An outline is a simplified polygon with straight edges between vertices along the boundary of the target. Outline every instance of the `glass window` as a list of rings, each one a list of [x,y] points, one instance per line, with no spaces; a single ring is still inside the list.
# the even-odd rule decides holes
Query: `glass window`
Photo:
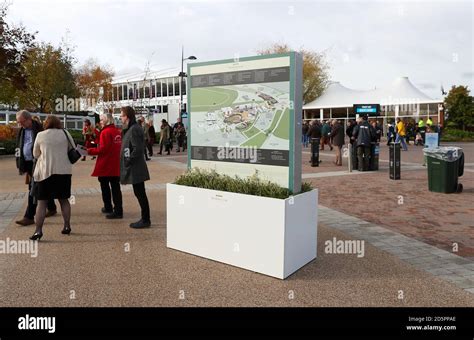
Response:
[[[113,91],[112,96],[113,94],[113,100],[116,101],[118,97],[118,88],[117,86],[113,86]]]
[[[151,83],[151,98],[155,98],[156,96],[156,85],[155,83]]]
[[[174,78],[174,85],[175,89],[174,93],[177,97],[178,96],[180,95],[179,82],[179,78]]]
[[[144,97],[146,98],[150,98],[150,87],[148,86],[147,85],[144,89]]]
[[[156,97],[160,97],[162,96],[161,85],[161,80],[157,80],[156,85]]]
[[[123,100],[123,91],[122,93],[123,89],[123,86],[119,86],[118,89],[118,100]]]
[[[129,86],[125,85],[123,87],[124,98],[122,99],[127,100],[128,98],[129,93],[128,91],[128,87]]]
[[[128,97],[131,101],[134,97],[133,88],[131,88],[133,87],[129,88],[128,93]]]
[[[167,113],[168,111],[168,105],[163,105],[162,113]]]
[[[139,98],[144,98],[144,89],[143,84],[139,84]]]
[[[162,96],[165,97],[168,95],[168,88],[166,78],[164,81],[163,79],[162,86]]]
[[[172,79],[168,79],[168,96],[172,96],[174,95],[173,88],[173,79],[171,78]]]
[[[181,90],[183,95],[186,95],[186,79],[184,76],[182,79],[181,86]]]

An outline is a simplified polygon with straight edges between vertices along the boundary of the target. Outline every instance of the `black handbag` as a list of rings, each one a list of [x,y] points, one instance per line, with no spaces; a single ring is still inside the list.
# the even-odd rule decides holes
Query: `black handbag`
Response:
[[[75,164],[82,156],[81,155],[73,146],[65,130],[63,128],[63,131],[65,135],[71,149],[68,150],[68,157],[71,164]]]

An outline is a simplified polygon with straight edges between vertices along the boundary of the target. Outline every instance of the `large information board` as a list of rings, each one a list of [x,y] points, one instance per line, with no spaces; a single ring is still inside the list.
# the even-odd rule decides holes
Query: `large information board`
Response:
[[[220,173],[232,176],[247,177],[257,173],[259,177],[272,181],[295,192],[301,191],[301,131],[302,107],[302,56],[294,51],[286,54],[279,54],[188,64],[188,117],[189,121],[188,144],[188,168],[213,169]]]

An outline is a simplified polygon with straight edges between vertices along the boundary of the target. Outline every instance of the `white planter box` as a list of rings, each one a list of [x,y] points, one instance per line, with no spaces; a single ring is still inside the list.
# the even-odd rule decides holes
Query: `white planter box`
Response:
[[[282,279],[287,277],[306,264],[316,258],[317,250],[317,219],[318,193],[317,189],[285,199],[277,199],[184,186],[167,183],[167,247],[264,274]]]

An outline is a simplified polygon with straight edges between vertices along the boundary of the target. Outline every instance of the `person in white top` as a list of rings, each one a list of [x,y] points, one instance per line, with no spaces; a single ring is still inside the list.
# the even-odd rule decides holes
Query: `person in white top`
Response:
[[[33,178],[36,184],[35,195],[38,201],[36,215],[36,229],[34,235],[29,239],[36,240],[40,240],[43,235],[42,229],[45,217],[48,199],[58,199],[61,206],[61,210],[64,222],[63,234],[70,234],[71,230],[70,224],[71,210],[69,199],[71,192],[72,165],[68,157],[68,150],[75,147],[74,141],[68,132],[62,129],[61,122],[56,116],[51,114],[46,119],[44,125],[45,130],[39,133],[36,138],[33,149],[33,155],[36,160],[36,164],[33,174]]]

